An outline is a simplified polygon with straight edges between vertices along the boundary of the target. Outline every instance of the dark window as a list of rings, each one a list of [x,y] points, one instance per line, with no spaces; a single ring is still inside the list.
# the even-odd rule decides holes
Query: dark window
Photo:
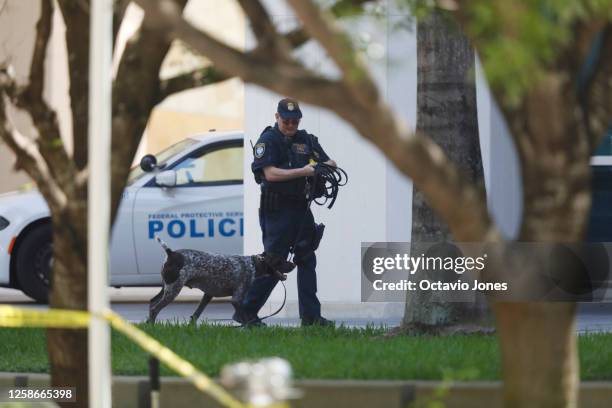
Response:
[[[604,166],[593,166],[592,193],[592,207],[587,236],[587,240],[591,242],[612,242],[612,165],[606,165]]]

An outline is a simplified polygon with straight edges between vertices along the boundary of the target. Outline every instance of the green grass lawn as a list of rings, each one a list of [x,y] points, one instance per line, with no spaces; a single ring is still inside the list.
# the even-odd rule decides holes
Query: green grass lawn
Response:
[[[270,328],[247,330],[218,326],[204,326],[194,327],[170,324],[158,324],[154,326],[140,325],[145,331],[193,363],[208,375],[217,376],[222,366],[228,362],[270,356],[281,356],[291,362],[296,378],[345,379],[417,379],[494,380],[500,378],[500,359],[496,336],[406,337],[382,338],[383,329]],[[19,372],[48,372],[45,338],[45,331],[41,329],[0,329],[0,371]],[[581,376],[582,380],[612,380],[612,334],[590,334],[579,337]],[[148,355],[119,333],[112,332],[112,365],[114,374],[131,375],[146,375]],[[171,371],[163,367],[161,375],[174,375]]]

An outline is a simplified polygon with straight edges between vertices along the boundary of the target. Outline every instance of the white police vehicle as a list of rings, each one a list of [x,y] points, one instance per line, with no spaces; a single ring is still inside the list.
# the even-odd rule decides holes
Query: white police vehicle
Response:
[[[189,248],[221,253],[242,254],[243,222],[243,132],[219,133],[215,132],[184,139],[154,156],[150,155],[143,157],[140,167],[132,168],[112,232],[110,255],[110,285],[115,286],[146,286],[161,285],[160,269],[163,261],[163,252],[154,238],[157,234],[174,248]],[[51,223],[49,210],[41,194],[37,192],[0,194],[0,286],[17,288],[41,303],[47,301],[49,277],[52,261]]]

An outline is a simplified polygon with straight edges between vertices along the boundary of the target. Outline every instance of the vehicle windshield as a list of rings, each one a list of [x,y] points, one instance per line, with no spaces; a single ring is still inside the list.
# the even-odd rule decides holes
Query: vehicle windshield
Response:
[[[195,144],[199,141],[189,138],[187,138],[179,142],[168,147],[155,155],[157,162],[159,166],[163,165],[168,159],[186,149]],[[139,164],[130,169],[127,185],[130,185],[141,177],[148,173],[141,169]]]

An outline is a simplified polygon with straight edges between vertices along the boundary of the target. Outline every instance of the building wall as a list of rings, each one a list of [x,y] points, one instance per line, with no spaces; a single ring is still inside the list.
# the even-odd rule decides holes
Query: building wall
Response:
[[[24,83],[27,79],[34,38],[34,27],[40,8],[39,2],[27,1],[20,2],[10,1],[5,3],[0,14],[0,61],[9,63],[14,67],[19,83]],[[14,171],[15,158],[7,145],[0,141],[0,192],[15,190],[26,185],[29,181],[28,176],[22,171]],[[14,119],[17,125],[22,129],[30,126],[24,117],[19,116]]]
[[[333,318],[352,317],[400,317],[405,306],[401,303],[360,303],[360,250],[362,242],[410,242],[412,193],[412,183],[383,156],[378,149],[356,133],[350,126],[326,110],[304,104],[301,127],[318,136],[324,149],[349,175],[349,184],[341,189],[335,206],[330,210],[315,205],[313,211],[317,220],[326,224],[325,236],[317,254],[318,294],[323,306],[323,314]],[[404,11],[386,7],[383,19],[362,18],[345,22],[346,28],[356,36],[367,51],[368,61],[380,90],[387,101],[406,123],[413,128],[416,124],[416,31],[404,28],[408,17]],[[516,158],[500,116],[491,98],[480,68],[477,68],[477,82],[479,127],[490,210],[508,235],[515,234],[520,208],[520,190],[518,183]],[[245,126],[246,135],[254,144],[264,126],[272,124],[277,101],[283,97],[249,84],[246,88],[245,103],[246,107]],[[247,153],[245,157],[245,253],[255,253],[263,250],[257,215],[259,192],[250,171],[252,156]],[[332,77],[338,73],[321,48],[308,44],[296,53],[310,67]],[[269,0],[264,3],[275,19],[288,29],[296,22],[283,0]],[[287,282],[287,306],[282,313],[288,316],[298,316],[296,273],[290,273]],[[283,292],[279,284],[261,314],[275,310],[282,300]],[[253,39],[247,35],[247,48],[253,44]]]

